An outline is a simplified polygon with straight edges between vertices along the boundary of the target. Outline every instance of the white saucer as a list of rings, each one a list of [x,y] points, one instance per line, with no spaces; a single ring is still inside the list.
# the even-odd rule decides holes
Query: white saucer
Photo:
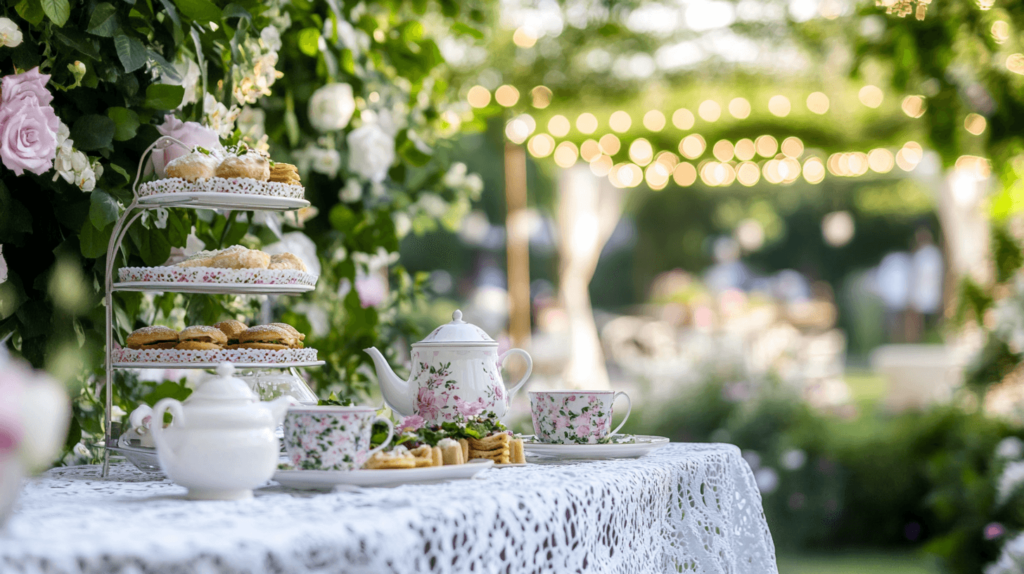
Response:
[[[528,463],[509,463],[505,464],[494,464],[493,467],[498,469],[504,468],[523,467],[528,466]],[[472,460],[477,460],[476,458]]]
[[[119,282],[112,285],[113,291],[150,291],[159,292],[229,294],[251,295],[274,294],[298,294],[314,290],[315,286],[300,284],[253,284],[231,283],[199,283],[177,282]]]
[[[285,487],[299,489],[329,489],[336,486],[377,487],[392,487],[407,484],[427,484],[472,478],[493,466],[493,461],[484,459],[475,459],[463,465],[448,465],[437,467],[426,467],[409,469],[336,471],[310,470],[277,470],[272,479]]]
[[[635,458],[643,456],[656,449],[665,446],[670,442],[669,438],[644,435],[631,435],[635,442],[623,443],[595,444],[553,444],[537,442],[533,435],[523,435],[524,451],[529,455],[560,458],[565,459],[598,459],[621,458]]]

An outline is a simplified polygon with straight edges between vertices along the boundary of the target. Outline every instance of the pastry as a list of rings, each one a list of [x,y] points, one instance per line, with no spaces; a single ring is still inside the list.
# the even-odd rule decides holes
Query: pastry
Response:
[[[270,325],[258,325],[247,329],[238,334],[239,348],[246,348],[276,350],[282,350],[291,348],[294,340],[288,332],[276,326]]]
[[[416,459],[404,446],[400,445],[394,448],[391,452],[379,452],[373,455],[363,466],[364,469],[408,469],[416,467]]]
[[[299,186],[301,179],[298,173],[297,167],[291,164],[276,162],[270,166],[269,181],[289,184]]]
[[[211,154],[196,150],[176,158],[166,164],[165,172],[168,177],[184,179],[189,182],[207,179],[215,176],[220,160]]]
[[[175,348],[179,350],[217,350],[222,349],[227,342],[227,336],[218,328],[207,326],[190,326],[183,330],[179,335],[180,342]]]
[[[442,450],[438,447],[432,447],[431,451],[433,462],[432,466],[438,467],[444,465]]]
[[[511,441],[511,448],[510,459],[512,464],[525,464],[526,462],[523,439],[518,438]]]
[[[175,265],[179,267],[204,267],[209,266],[213,256],[221,252],[218,250],[202,250],[188,257]]]
[[[469,439],[469,460],[483,458],[492,460],[497,464],[509,464],[511,459],[511,447],[510,449],[511,437],[506,433],[500,433],[481,439]]]
[[[251,250],[244,247],[236,245],[222,251],[212,257],[209,266],[215,268],[242,269],[265,269],[269,266],[270,260],[270,255],[257,250]]]
[[[269,160],[261,155],[251,151],[243,155],[227,157],[218,166],[215,173],[216,177],[228,179],[233,178],[249,178],[261,181],[267,181],[270,176],[270,169]]]
[[[432,448],[428,445],[423,445],[409,451],[409,452],[415,459],[415,468],[434,466]]]
[[[280,328],[286,331],[292,337],[298,342],[304,341],[305,335],[292,326],[288,324],[282,323],[271,323],[270,325]]]
[[[459,442],[449,438],[443,438],[438,443],[438,449],[441,453],[444,465],[455,465],[464,464],[465,460],[463,456],[462,448]]]
[[[307,267],[301,259],[293,254],[289,253],[280,254],[271,256],[268,269],[290,269],[308,272]]]
[[[460,445],[462,452],[462,459],[465,463],[469,461],[469,442],[465,439],[459,439],[458,441]]]
[[[148,349],[170,349],[175,347],[179,341],[179,333],[176,331],[167,327],[157,325],[141,328],[131,333],[126,340],[126,347],[139,350]]]
[[[240,333],[248,328],[244,323],[236,320],[221,321],[213,326],[223,332],[227,338],[227,345],[235,345],[239,344],[238,337]]]

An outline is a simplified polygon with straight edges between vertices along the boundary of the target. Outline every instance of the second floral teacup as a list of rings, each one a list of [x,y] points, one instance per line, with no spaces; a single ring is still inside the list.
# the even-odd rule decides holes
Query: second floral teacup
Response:
[[[628,419],[631,409],[629,398],[624,392],[606,391],[535,391],[529,392],[535,437],[538,441],[556,444],[595,444],[619,431]],[[627,412],[621,423],[611,432],[613,401],[620,395],[627,399]]]
[[[290,408],[284,420],[284,441],[289,460],[298,470],[319,470],[348,471],[358,469],[372,456],[386,447],[391,442],[394,432],[393,424],[388,418],[377,416],[374,408],[354,406],[306,406]],[[370,449],[373,427],[375,421],[386,422],[389,430],[387,438],[380,446]]]

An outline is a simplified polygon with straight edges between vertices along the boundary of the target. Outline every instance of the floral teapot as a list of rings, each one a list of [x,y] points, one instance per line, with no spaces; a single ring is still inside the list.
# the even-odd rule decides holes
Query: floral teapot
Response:
[[[276,470],[280,447],[275,431],[282,422],[290,405],[298,403],[290,396],[283,396],[272,402],[261,403],[245,382],[232,376],[235,368],[229,363],[222,363],[216,368],[217,376],[208,379],[183,403],[171,398],[161,399],[153,408],[151,430],[161,466],[171,480],[188,489],[188,498],[199,500],[238,500],[252,497],[252,490],[266,483]],[[167,410],[174,416],[171,426],[165,429],[161,423]]]
[[[506,415],[511,399],[526,383],[532,371],[532,357],[523,349],[511,349],[499,356],[497,350],[498,344],[477,326],[463,321],[461,311],[456,310],[450,323],[440,326],[423,340],[412,345],[412,376],[405,382],[395,374],[382,355],[375,347],[364,350],[371,355],[375,365],[380,387],[386,403],[399,414],[404,416],[419,415],[427,425],[463,421],[467,417],[492,410],[500,419]],[[526,360],[527,366],[525,373],[515,385],[506,390],[499,370],[510,355],[520,355]]]

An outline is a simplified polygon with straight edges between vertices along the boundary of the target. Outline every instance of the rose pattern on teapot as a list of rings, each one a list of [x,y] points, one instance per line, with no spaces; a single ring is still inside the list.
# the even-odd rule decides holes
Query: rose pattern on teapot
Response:
[[[459,384],[453,377],[451,361],[429,364],[420,360],[411,380],[417,385],[415,413],[428,421],[441,422],[463,422],[468,418],[490,411],[497,411],[500,404],[501,412],[507,411],[508,403],[503,384],[497,373],[501,363],[495,362],[494,369],[489,369],[486,360],[480,366],[489,383],[483,389],[483,395],[473,400],[459,396]]]

